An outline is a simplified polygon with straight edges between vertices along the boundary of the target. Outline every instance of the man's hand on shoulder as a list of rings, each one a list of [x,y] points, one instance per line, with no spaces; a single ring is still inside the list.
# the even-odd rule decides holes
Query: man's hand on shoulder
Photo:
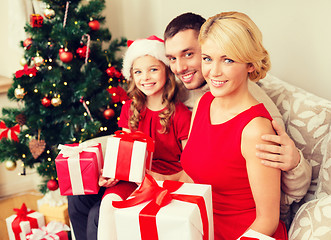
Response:
[[[268,166],[281,169],[283,171],[289,171],[295,168],[299,164],[300,160],[300,155],[293,141],[287,134],[283,128],[273,119],[272,124],[274,129],[278,135],[271,135],[269,134],[261,136],[263,140],[270,142],[270,144],[260,144],[256,146],[257,150],[256,155],[261,159],[261,163]],[[272,145],[276,143],[278,145]]]

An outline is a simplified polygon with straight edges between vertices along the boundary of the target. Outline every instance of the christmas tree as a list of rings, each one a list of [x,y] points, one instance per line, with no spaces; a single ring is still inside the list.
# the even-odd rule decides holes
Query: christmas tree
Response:
[[[25,31],[29,37],[21,41],[21,45],[24,49],[24,56],[21,61],[22,68],[15,72],[13,79],[13,83],[8,92],[8,98],[18,102],[18,108],[3,108],[3,116],[0,120],[0,161],[15,166],[17,161],[23,161],[24,167],[37,168],[38,173],[44,179],[40,186],[40,191],[44,193],[50,189],[56,188],[57,175],[54,160],[59,152],[57,148],[59,144],[78,143],[94,137],[111,134],[118,129],[117,122],[122,104],[127,100],[125,89],[126,83],[120,71],[121,59],[117,54],[121,47],[126,45],[126,38],[112,40],[109,30],[101,26],[105,19],[101,14],[105,6],[105,0],[92,0],[88,1],[74,0],[43,0],[45,7],[43,14],[31,14],[30,22],[25,25]]]

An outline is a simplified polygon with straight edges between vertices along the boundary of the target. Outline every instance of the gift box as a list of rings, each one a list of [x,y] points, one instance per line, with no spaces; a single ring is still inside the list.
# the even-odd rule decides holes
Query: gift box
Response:
[[[124,240],[128,239],[133,240],[139,239],[146,240],[156,239],[163,240],[200,240],[210,240],[214,239],[212,202],[211,187],[210,185],[184,183],[172,181],[156,182],[150,175],[146,175],[139,189],[134,192],[131,197],[124,201],[112,202],[115,209],[114,213],[117,237],[118,240]]]
[[[9,238],[9,240],[25,240],[26,238],[26,234],[30,233],[32,228],[37,228],[41,227],[45,225],[44,218],[44,217],[41,213],[31,210],[27,209],[25,204],[22,204],[21,208],[19,209],[14,209],[15,212],[16,210],[16,214],[6,218],[6,222]]]
[[[78,195],[97,194],[99,190],[98,180],[99,180],[100,171],[103,166],[103,156],[100,142],[98,144],[91,142],[89,143],[59,145],[60,152],[55,160],[59,186],[61,195]]]
[[[38,28],[42,27],[43,23],[43,17],[39,14],[31,14],[30,17],[30,25],[34,28]]]
[[[123,131],[116,131],[114,136],[109,137],[107,140],[107,144],[105,156],[105,160],[103,172],[103,176],[105,177],[134,182],[141,183],[144,177],[146,169],[151,169],[152,159],[153,154],[154,150],[154,142],[152,138],[145,134],[141,132],[128,133]]]
[[[45,223],[47,224],[51,221],[56,221],[69,225],[68,204],[67,197],[60,194],[60,189],[57,189],[53,191],[48,191],[44,196],[44,197],[38,200],[37,201],[38,211],[44,215],[45,217]]]
[[[26,237],[27,240],[49,240],[47,239],[54,240],[68,240],[68,235],[66,231],[69,231],[70,229],[68,226],[62,223],[56,221],[52,221],[46,226],[44,226],[40,228],[32,229],[31,233],[27,234]]]
[[[38,211],[44,215],[45,219],[45,223],[48,224],[52,221],[55,221],[60,222],[67,225],[70,225],[69,221],[68,208],[68,204],[64,204],[60,206],[50,206],[50,205],[45,203],[39,206],[38,207]]]
[[[276,239],[272,237],[266,235],[255,231],[251,229],[249,229],[249,230],[242,235],[242,236],[237,239],[238,240],[279,240],[281,239]]]

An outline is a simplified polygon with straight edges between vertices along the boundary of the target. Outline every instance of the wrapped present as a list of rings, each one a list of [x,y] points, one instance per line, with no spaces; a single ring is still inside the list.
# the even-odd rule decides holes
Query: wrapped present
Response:
[[[213,214],[212,205],[211,186],[209,185],[184,183],[173,181],[156,182],[150,175],[146,175],[142,184],[127,200],[112,202],[115,209],[114,213],[117,237],[118,240],[124,240],[128,239],[133,240],[137,239],[148,240],[190,240],[194,239],[209,240],[214,240],[213,223]]]
[[[60,152],[55,160],[58,179],[61,195],[78,195],[97,194],[99,190],[98,180],[99,180],[100,171],[103,165],[103,156],[100,142],[98,144],[91,142],[89,143],[59,145]]]
[[[43,26],[43,17],[39,14],[31,14],[30,17],[30,25],[34,28],[39,28]]]
[[[60,189],[56,189],[58,190],[47,192],[43,198],[38,200],[37,199],[38,211],[41,213],[45,216],[45,223],[47,224],[52,221],[57,221],[69,225],[69,220],[67,198],[66,196],[61,196],[60,193]]]
[[[45,223],[48,224],[52,221],[54,221],[61,222],[61,223],[69,225],[68,205],[69,204],[64,204],[60,206],[51,206],[48,204],[43,204],[39,206],[38,207],[38,211],[44,215],[45,219]]]
[[[70,228],[66,225],[62,223],[56,221],[52,221],[46,226],[44,226],[40,228],[32,229],[31,233],[27,234],[26,237],[27,240],[68,240],[68,235],[66,231],[70,231]]]
[[[238,240],[279,240],[281,239],[276,239],[272,237],[266,235],[255,231],[251,229],[249,229],[249,230],[242,235],[242,236],[237,239]]]
[[[7,218],[6,219],[7,228],[9,237],[9,240],[25,240],[26,238],[26,234],[30,233],[32,228],[37,228],[41,227],[45,225],[44,218],[44,217],[41,213],[31,210],[27,209],[25,204],[23,203],[20,209],[14,209],[17,215],[13,215]]]
[[[141,132],[128,133],[123,131],[116,131],[114,136],[109,137],[107,140],[107,144],[105,158],[105,162],[103,172],[103,176],[105,177],[128,181],[141,183],[144,177],[146,169],[151,169],[152,159],[153,154],[154,150],[154,142],[152,138],[145,134]]]

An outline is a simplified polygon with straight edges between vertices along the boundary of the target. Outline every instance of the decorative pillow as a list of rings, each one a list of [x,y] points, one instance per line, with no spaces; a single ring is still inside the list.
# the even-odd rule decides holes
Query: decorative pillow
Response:
[[[312,183],[304,200],[305,202],[316,198],[318,194],[331,194],[331,190],[329,178],[331,175],[330,158],[331,146],[330,139],[331,117],[331,102],[285,82],[271,75],[267,75],[265,79],[260,80],[259,84],[266,92],[275,103],[283,117],[287,132],[296,144],[297,148],[301,150],[305,158],[309,161],[312,166]],[[323,171],[320,182],[319,178],[320,170]],[[325,184],[325,181],[329,181],[329,184]],[[319,191],[315,192],[318,186]]]
[[[307,239],[322,240],[331,240],[331,196],[327,196],[320,199],[318,199],[308,202],[301,206],[296,215],[289,230],[288,236],[290,240],[303,240]]]
[[[265,91],[254,82],[250,81],[248,81],[248,88],[250,92],[255,99],[261,103],[263,103],[265,107],[268,111],[273,119],[277,121],[283,128],[285,128],[281,113],[279,111],[277,107],[270,97],[267,95]]]
[[[319,198],[323,197],[327,195],[331,195],[331,128],[330,126],[328,136],[328,140],[324,141],[326,142],[325,150],[325,159],[324,159],[320,170],[319,177],[319,183],[316,192],[317,197]]]

